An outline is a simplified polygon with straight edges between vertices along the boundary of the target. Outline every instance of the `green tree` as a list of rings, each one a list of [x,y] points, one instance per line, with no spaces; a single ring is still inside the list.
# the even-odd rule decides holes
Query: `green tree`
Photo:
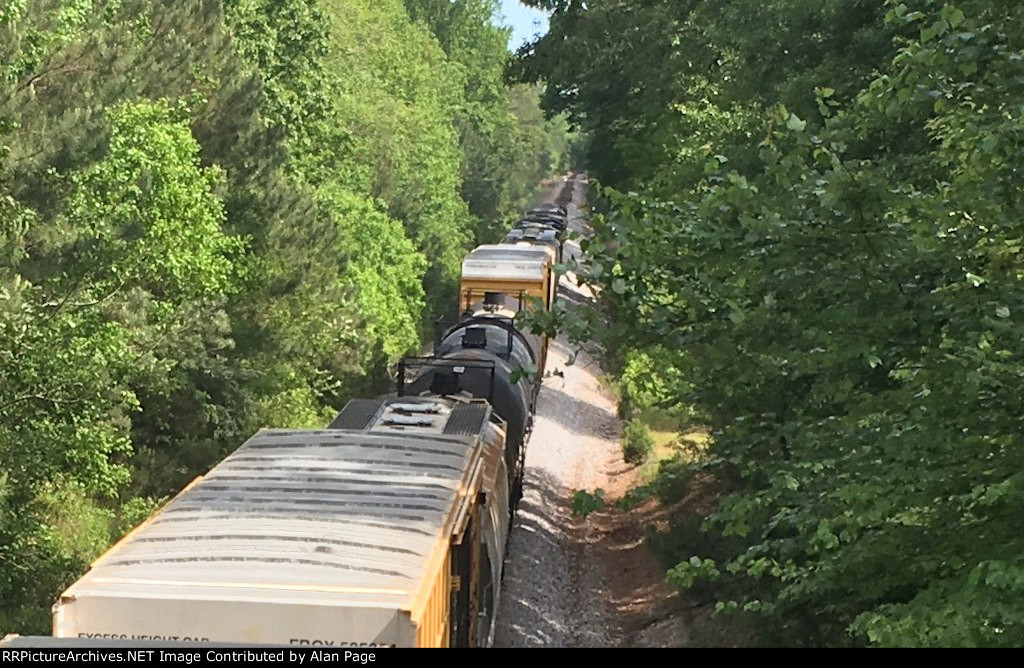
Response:
[[[521,54],[526,74],[552,76],[550,102],[592,131],[589,159],[608,184],[594,238],[585,241],[590,280],[603,288],[601,310],[612,320],[603,337],[615,355],[630,361],[650,349],[674,353],[662,363],[682,374],[686,383],[672,383],[678,403],[695,407],[715,436],[709,457],[690,472],[712,473],[726,492],[704,523],[708,541],[679,543],[670,579],[687,588],[710,580],[721,611],[740,613],[770,645],[1016,646],[1022,638],[1020,537],[1012,509],[1021,496],[1018,380],[1024,356],[1014,325],[1020,294],[1020,165],[1021,7],[983,0],[886,2],[626,3],[607,2],[556,3],[551,35]],[[644,33],[636,39],[614,37],[613,20],[625,34]],[[567,53],[597,53],[568,63]]]
[[[536,169],[553,142],[516,118],[540,116],[535,96],[511,106],[500,74],[506,59],[504,32],[490,25],[492,3],[456,2],[448,24],[417,12],[412,3],[357,0],[25,0],[0,6],[0,382],[7,390],[0,412],[0,631],[42,632],[53,598],[107,543],[262,427],[321,427],[352,396],[379,392],[395,359],[418,347],[425,324],[452,304],[463,251],[542,176]],[[491,191],[477,192],[466,176],[504,167]],[[467,140],[469,127],[481,128],[482,145]]]
[[[38,595],[59,587],[68,570],[81,568],[90,556],[62,542],[72,534],[55,535],[45,512],[48,496],[80,489],[90,496],[115,498],[129,478],[125,457],[131,453],[130,416],[140,407],[135,388],[162,386],[194,346],[203,347],[208,320],[220,312],[224,296],[233,290],[238,242],[220,232],[225,209],[214,191],[222,181],[219,172],[198,166],[198,146],[182,119],[185,111],[160,103],[123,106],[111,112],[107,155],[93,166],[68,174],[68,207],[55,223],[64,234],[21,251],[23,264],[45,263],[65,270],[46,279],[28,280],[16,266],[3,269],[4,316],[0,324],[5,353],[0,358],[0,376],[9,393],[0,407],[0,459],[8,464],[0,481],[0,533],[4,535],[0,586],[5,604],[5,621],[39,618],[24,608],[39,604]],[[19,215],[38,220],[24,208]]]

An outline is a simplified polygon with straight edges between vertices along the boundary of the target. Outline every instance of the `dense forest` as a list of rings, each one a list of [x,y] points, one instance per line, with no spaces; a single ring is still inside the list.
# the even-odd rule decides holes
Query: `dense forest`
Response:
[[[419,348],[425,326],[452,302],[460,260],[471,243],[492,237],[566,155],[567,123],[542,113],[538,86],[505,84],[509,31],[493,26],[497,0],[17,0],[0,5],[0,431],[0,632],[47,632],[53,598],[109,543],[261,427],[323,426],[347,398],[376,388],[397,356]]]
[[[583,240],[591,283],[603,288],[599,314],[609,325],[590,329],[578,317],[562,324],[601,340],[615,365],[627,417],[636,419],[652,406],[708,428],[712,441],[701,457],[666,460],[646,490],[670,504],[684,498],[713,498],[715,503],[677,506],[672,535],[659,537],[671,565],[668,576],[699,604],[724,616],[726,635],[708,642],[798,645],[1019,646],[1024,643],[1024,538],[1019,517],[1024,490],[1024,336],[1024,149],[1024,4],[995,0],[532,0],[526,3],[553,11],[549,35],[520,50],[512,74],[518,81],[547,81],[544,102],[590,136],[586,165],[603,189],[593,238]]]

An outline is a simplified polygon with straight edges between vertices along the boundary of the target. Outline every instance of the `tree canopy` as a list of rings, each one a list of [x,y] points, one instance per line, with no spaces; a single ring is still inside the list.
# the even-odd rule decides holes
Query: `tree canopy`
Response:
[[[560,165],[551,150],[564,142],[565,124],[543,120],[536,87],[504,84],[508,33],[492,24],[495,4],[481,0],[435,2],[350,0],[28,0],[0,4],[0,387],[0,632],[43,632],[54,597],[109,543],[262,427],[323,426],[348,398],[379,391],[397,357],[417,349],[435,316],[454,306],[455,278],[464,251],[524,204],[542,178]]]
[[[634,405],[685,407],[712,430],[711,450],[699,463],[667,462],[652,487],[671,501],[690,485],[714,485],[721,497],[692,542],[676,542],[670,580],[713,597],[720,611],[740,615],[768,645],[1019,646],[1024,638],[1024,564],[1015,511],[1024,492],[1019,381],[1024,365],[1019,323],[1022,300],[1022,61],[1021,5],[988,0],[819,0],[632,2],[621,0],[528,2],[554,9],[549,35],[522,50],[512,74],[524,80],[547,79],[546,104],[589,132],[588,167],[605,188],[593,239],[584,240],[590,281],[602,288],[601,310],[611,323],[600,333],[632,388]]]

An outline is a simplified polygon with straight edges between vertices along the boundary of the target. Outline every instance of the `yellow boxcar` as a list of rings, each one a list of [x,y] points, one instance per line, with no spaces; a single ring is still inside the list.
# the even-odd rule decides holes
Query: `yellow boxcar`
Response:
[[[504,428],[486,402],[420,398],[353,400],[328,430],[262,430],[98,559],[87,574],[66,590],[54,607],[53,630],[56,637],[343,646],[438,646],[487,644],[493,636],[493,623],[483,629],[478,619],[492,620],[498,599],[465,601],[455,589],[499,580],[508,524],[488,519],[508,502],[503,462]]]

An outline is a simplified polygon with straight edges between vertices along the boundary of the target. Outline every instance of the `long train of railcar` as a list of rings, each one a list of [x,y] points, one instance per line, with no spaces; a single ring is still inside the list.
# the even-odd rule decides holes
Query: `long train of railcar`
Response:
[[[557,203],[530,210],[501,243],[477,247],[463,260],[457,319],[439,330],[433,356],[401,361],[396,396],[351,400],[326,430],[263,429],[111,548],[53,606],[53,642],[157,641],[258,644],[320,644],[338,646],[488,646],[493,640],[511,518],[522,489],[524,458],[547,356],[548,340],[517,327],[518,314],[529,309],[550,310],[556,293],[556,271],[566,227],[569,180]]]

